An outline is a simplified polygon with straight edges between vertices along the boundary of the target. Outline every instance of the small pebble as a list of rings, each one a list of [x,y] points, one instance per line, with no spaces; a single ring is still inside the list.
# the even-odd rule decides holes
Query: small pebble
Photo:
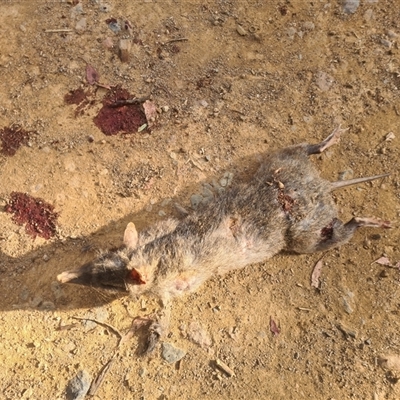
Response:
[[[316,76],[316,84],[320,90],[324,91],[328,91],[331,87],[334,81],[333,77],[322,71],[319,71]]]
[[[86,18],[82,18],[76,23],[75,28],[78,32],[79,31],[83,32],[82,31],[86,30],[87,26],[87,23]]]
[[[83,400],[85,397],[90,387],[91,381],[91,377],[86,370],[83,370],[78,372],[78,373],[69,383],[66,390],[66,396],[67,400]]]
[[[367,9],[364,14],[364,20],[367,22],[371,21],[371,20],[373,17],[373,10],[371,9]]]
[[[381,37],[380,41],[382,45],[390,49],[392,46],[392,42],[386,39],[382,38]]]
[[[290,39],[293,39],[296,33],[296,29],[294,27],[290,27],[287,31],[287,33]]]
[[[343,3],[343,11],[347,14],[351,14],[355,13],[358,8],[360,4],[360,0],[344,0]]]
[[[162,345],[162,351],[161,355],[163,359],[167,361],[169,363],[174,363],[182,359],[186,354],[184,350],[177,348],[172,345],[168,343],[164,342]]]
[[[236,30],[239,35],[244,36],[248,33],[246,31],[241,25],[237,25]]]
[[[305,22],[304,21],[303,26],[304,30],[311,31],[315,29],[315,24],[313,22],[309,21]]]
[[[351,179],[353,178],[353,175],[354,173],[352,169],[349,169],[339,173],[339,180],[341,181]]]

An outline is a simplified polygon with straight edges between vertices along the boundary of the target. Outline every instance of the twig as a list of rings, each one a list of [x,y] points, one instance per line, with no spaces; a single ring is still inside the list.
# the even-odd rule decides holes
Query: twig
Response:
[[[149,99],[149,96],[145,96],[145,97],[129,99],[123,100],[125,99],[117,100],[114,103],[110,104],[110,107],[118,107],[126,105],[140,104],[144,102]]]
[[[73,30],[68,28],[62,28],[58,29],[47,29],[43,31],[46,33],[66,33],[73,32]]]
[[[225,373],[226,373],[228,377],[231,377],[235,375],[233,370],[223,362],[219,359],[217,358],[215,361],[216,366]]]
[[[93,381],[91,385],[88,393],[90,396],[94,396],[102,383],[109,369],[114,361],[115,353],[108,362],[103,366],[98,375]]]
[[[186,38],[175,38],[177,39],[172,39],[162,44],[164,45],[164,46],[171,43],[176,42],[183,41],[187,41],[190,39]]]
[[[112,331],[112,332],[118,336],[119,340],[121,340],[123,336],[120,332],[119,330],[108,324],[104,322],[99,321],[95,319],[88,318],[74,317],[74,316],[71,318],[84,321],[91,321],[98,324],[99,325],[106,327]]]

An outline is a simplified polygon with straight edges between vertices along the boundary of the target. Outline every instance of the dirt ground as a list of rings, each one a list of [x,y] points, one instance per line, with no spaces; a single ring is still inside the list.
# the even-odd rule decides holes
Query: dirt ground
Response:
[[[11,156],[0,154],[0,319],[1,399],[65,399],[68,382],[84,369],[93,380],[114,354],[119,338],[108,326],[72,318],[93,318],[126,333],[134,317],[148,315],[158,309],[157,299],[143,298],[138,302],[86,287],[62,286],[56,282],[57,273],[86,263],[102,249],[120,245],[126,224],[133,220],[139,229],[176,213],[174,202],[190,210],[192,195],[204,191],[204,183],[223,179],[227,172],[246,175],[264,151],[306,141],[315,143],[326,137],[338,124],[349,128],[339,144],[313,160],[325,178],[332,180],[392,172],[389,178],[334,192],[343,221],[356,216],[378,216],[393,223],[393,230],[362,229],[347,246],[318,255],[283,255],[206,283],[198,292],[174,303],[169,343],[187,353],[180,362],[168,364],[158,351],[147,357],[140,356],[141,338],[139,334],[122,344],[93,399],[400,399],[400,290],[398,217],[400,213],[399,149],[400,145],[400,6],[397,0],[362,0],[352,13],[344,13],[342,0],[225,1],[81,1],[0,1],[0,130],[15,124],[34,134]],[[149,97],[159,111],[151,130],[107,136],[92,122],[108,89],[88,84],[85,71],[88,64],[97,70],[102,85],[119,85],[137,97]],[[56,236],[49,240],[29,236],[23,226],[16,225],[5,208],[13,191],[28,193],[53,205],[59,216]],[[81,87],[91,99],[81,107],[65,103],[65,95]],[[311,272],[323,255],[320,289],[311,288]],[[122,62],[117,50],[120,38],[131,42],[127,62]],[[220,359],[235,372],[231,377],[214,365]],[[385,254],[392,266],[372,263]]]

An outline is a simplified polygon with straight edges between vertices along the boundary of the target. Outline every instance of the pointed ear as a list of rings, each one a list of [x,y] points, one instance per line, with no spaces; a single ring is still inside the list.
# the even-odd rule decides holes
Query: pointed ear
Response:
[[[124,233],[123,242],[126,247],[133,250],[137,247],[138,241],[138,234],[135,226],[134,223],[130,222],[127,226]]]

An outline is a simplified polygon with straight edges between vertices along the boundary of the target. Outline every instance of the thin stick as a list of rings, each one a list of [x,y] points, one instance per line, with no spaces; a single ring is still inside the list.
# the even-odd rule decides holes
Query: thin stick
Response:
[[[74,317],[75,316],[71,317],[74,319],[81,320],[86,321],[84,320],[91,321],[109,329],[120,338],[118,339],[121,340],[123,336],[120,332],[119,330],[108,324],[104,322],[101,322],[95,319],[88,318]]]
[[[73,30],[71,29],[65,28],[61,28],[59,29],[47,29],[43,31],[46,33],[66,33],[73,32]]]
[[[186,38],[178,38],[176,39],[172,39],[168,41],[163,44],[164,46],[171,43],[176,42],[183,41],[187,41],[190,39]]]
[[[88,393],[90,396],[94,396],[102,383],[109,369],[114,361],[115,353],[108,362],[103,366],[98,375],[93,381],[91,385]]]

